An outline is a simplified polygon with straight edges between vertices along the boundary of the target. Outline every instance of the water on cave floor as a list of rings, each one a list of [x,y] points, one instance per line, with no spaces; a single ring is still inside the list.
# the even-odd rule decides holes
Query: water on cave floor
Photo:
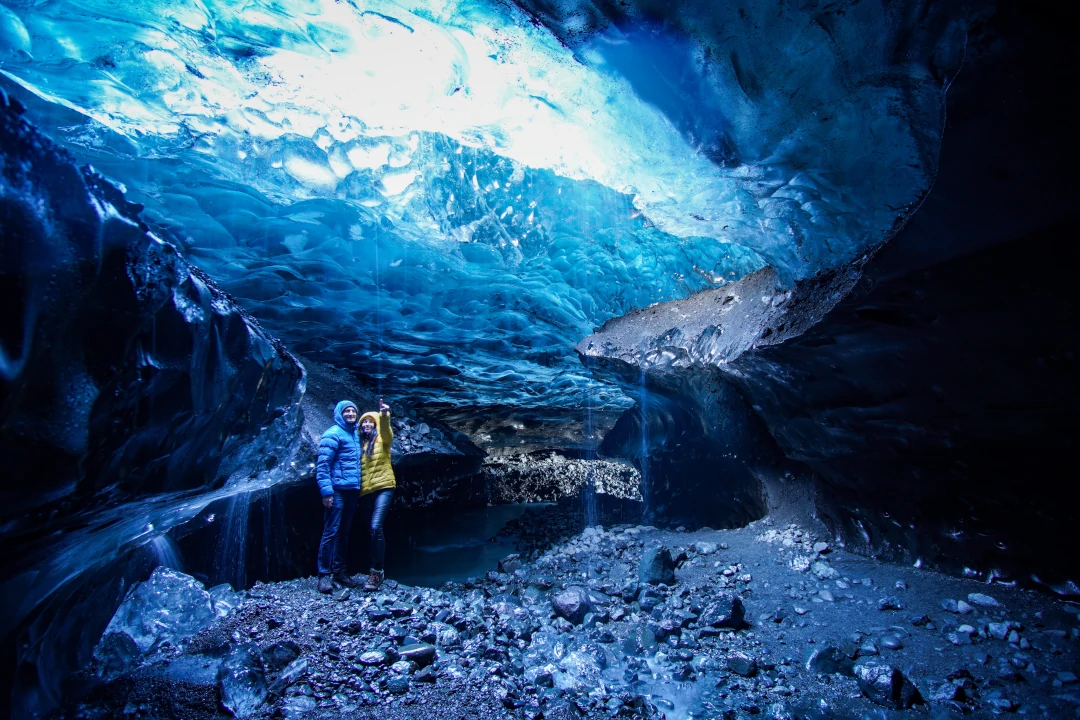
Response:
[[[408,526],[392,517],[387,520],[387,574],[403,584],[419,586],[436,587],[448,581],[462,581],[497,569],[498,561],[515,551],[514,538],[494,536],[507,523],[518,518],[528,510],[546,507],[552,503],[528,503],[499,505],[477,509],[448,511]],[[353,532],[361,532],[365,518],[360,517]]]

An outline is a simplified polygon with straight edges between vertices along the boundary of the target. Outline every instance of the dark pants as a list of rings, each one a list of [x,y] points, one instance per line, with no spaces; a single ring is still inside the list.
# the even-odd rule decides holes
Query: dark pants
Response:
[[[348,546],[348,536],[352,520],[359,502],[359,490],[339,490],[335,489],[333,495],[333,505],[329,508],[324,508],[324,527],[318,553],[318,573],[324,575],[344,573],[346,569],[346,558]]]
[[[372,501],[371,532],[371,569],[380,572],[384,570],[385,546],[385,539],[383,529],[385,517],[393,497],[393,490],[382,490],[371,495]]]

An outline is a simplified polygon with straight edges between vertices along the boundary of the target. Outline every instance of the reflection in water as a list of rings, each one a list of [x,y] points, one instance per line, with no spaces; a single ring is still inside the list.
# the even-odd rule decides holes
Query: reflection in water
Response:
[[[451,511],[422,519],[392,521],[388,519],[386,530],[387,538],[387,576],[406,584],[435,587],[449,580],[460,581],[497,569],[498,560],[516,551],[512,537],[492,539],[505,524],[520,517],[526,510],[544,508],[552,503],[533,503],[500,505],[472,510]]]

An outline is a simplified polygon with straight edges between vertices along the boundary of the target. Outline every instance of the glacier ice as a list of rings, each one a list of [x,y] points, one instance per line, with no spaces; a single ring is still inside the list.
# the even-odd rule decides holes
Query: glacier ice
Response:
[[[622,410],[627,398],[583,374],[569,348],[611,316],[722,284],[769,264],[784,284],[846,263],[884,241],[920,202],[935,173],[946,88],[962,57],[965,32],[948,8],[924,12],[879,2],[734,7],[676,4],[662,12],[632,4],[602,11],[587,3],[362,2],[358,0],[129,2],[59,0],[42,4],[12,3],[4,17],[4,80],[40,97],[34,118],[82,158],[126,185],[154,230],[176,242],[282,339],[313,357],[357,370],[391,394],[453,408],[507,406],[558,413],[583,403],[600,410]]]
[[[256,712],[266,699],[268,692],[263,665],[257,644],[251,643],[231,647],[219,670],[219,685],[223,705],[237,718],[247,717]]]
[[[212,599],[200,582],[187,575],[164,567],[157,567],[145,582],[138,584],[129,594],[117,610],[105,631],[105,639],[116,632],[128,635],[142,653],[150,652],[166,643],[174,646],[210,625],[216,618]]]
[[[16,6],[5,15],[5,35],[12,46],[29,46],[4,65],[4,74],[54,102],[78,109],[158,155],[208,158],[226,173],[265,191],[312,198],[340,195],[352,174],[379,169],[378,201],[400,195],[416,182],[407,147],[389,151],[386,140],[427,132],[490,150],[525,167],[550,169],[567,178],[589,179],[626,194],[660,228],[679,237],[706,236],[751,246],[790,279],[839,264],[882,241],[905,210],[917,203],[933,176],[945,86],[962,58],[963,25],[878,2],[776,9],[770,3],[672,8],[666,23],[625,16],[594,24],[590,32],[574,32],[574,7],[521,8],[497,3],[333,0],[179,2],[80,0]]]

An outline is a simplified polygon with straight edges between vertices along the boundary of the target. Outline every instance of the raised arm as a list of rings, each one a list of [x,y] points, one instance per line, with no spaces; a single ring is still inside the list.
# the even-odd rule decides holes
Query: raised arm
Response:
[[[383,402],[382,397],[379,400],[379,436],[383,444],[390,445],[393,438],[393,432],[390,420],[390,407]]]

